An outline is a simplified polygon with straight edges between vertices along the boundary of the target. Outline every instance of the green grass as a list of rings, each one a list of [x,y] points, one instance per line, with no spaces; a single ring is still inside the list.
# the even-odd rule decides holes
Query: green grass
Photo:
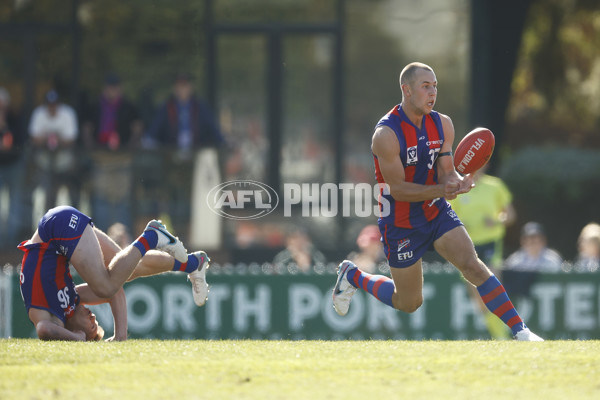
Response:
[[[0,344],[0,399],[69,399],[74,398],[97,399],[287,399],[428,399],[600,399],[600,341],[549,341],[542,343],[479,341],[345,341],[335,342],[313,341],[179,341],[133,340],[122,343],[87,343],[43,342],[32,339],[1,339]]]

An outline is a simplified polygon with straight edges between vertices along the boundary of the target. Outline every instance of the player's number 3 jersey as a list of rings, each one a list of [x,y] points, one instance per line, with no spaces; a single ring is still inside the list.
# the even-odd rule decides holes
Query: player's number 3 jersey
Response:
[[[378,122],[377,126],[387,126],[395,132],[400,146],[400,157],[405,170],[405,181],[425,185],[433,185],[438,183],[436,165],[437,158],[444,141],[444,134],[440,117],[438,113],[434,111],[424,117],[421,129],[415,126],[409,119],[398,104]],[[421,226],[435,218],[446,204],[446,200],[442,198],[420,202],[409,202],[395,201],[391,195],[384,192],[382,187],[380,195],[386,197],[390,205],[389,214],[379,216],[383,223],[402,228],[416,228]],[[374,154],[375,170],[377,182],[381,184],[386,183],[380,170],[377,158]],[[380,202],[380,209],[383,209]]]

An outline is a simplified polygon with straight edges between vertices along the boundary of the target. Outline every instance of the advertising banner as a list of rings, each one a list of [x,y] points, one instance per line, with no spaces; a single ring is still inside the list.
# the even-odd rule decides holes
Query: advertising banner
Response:
[[[193,302],[190,283],[186,281],[186,274],[170,274],[138,279],[125,285],[128,305],[128,329],[131,338],[220,339],[287,339],[291,340],[386,339],[489,339],[478,305],[469,298],[465,283],[458,273],[426,273],[423,290],[424,302],[420,309],[411,315],[397,311],[380,303],[371,296],[360,290],[353,297],[349,312],[346,316],[338,316],[332,307],[331,290],[337,277],[331,274],[317,275],[207,274],[210,287],[209,299],[204,307],[198,308]],[[530,287],[528,296],[515,296],[513,302],[529,327],[546,339],[577,339],[600,338],[600,275],[592,274],[542,274]],[[28,321],[18,288],[18,274],[11,275],[12,293],[11,333],[12,337],[30,337],[35,335],[32,324]],[[112,316],[107,305],[92,307],[100,323],[109,335],[112,331]]]

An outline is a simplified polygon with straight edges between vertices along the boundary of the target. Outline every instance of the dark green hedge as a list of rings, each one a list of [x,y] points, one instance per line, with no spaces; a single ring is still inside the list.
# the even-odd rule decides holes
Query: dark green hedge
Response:
[[[517,226],[510,231],[508,248],[518,246],[518,229],[526,222],[532,220],[541,222],[546,228],[550,245],[560,251],[565,258],[570,259],[575,258],[577,236],[584,225],[592,221],[600,221],[600,150],[550,147],[530,147],[518,151],[502,164],[498,175],[506,182],[513,194],[518,217]]]

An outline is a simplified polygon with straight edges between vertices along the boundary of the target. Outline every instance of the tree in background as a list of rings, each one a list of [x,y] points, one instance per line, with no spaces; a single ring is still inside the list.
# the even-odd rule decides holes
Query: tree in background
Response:
[[[563,1],[553,0],[549,1],[537,1],[532,5],[523,37],[520,55],[512,87],[512,97],[508,111],[507,145],[512,149],[532,144],[549,143],[589,148],[600,148],[600,137],[597,133],[600,126],[600,7],[596,1],[590,0]]]

